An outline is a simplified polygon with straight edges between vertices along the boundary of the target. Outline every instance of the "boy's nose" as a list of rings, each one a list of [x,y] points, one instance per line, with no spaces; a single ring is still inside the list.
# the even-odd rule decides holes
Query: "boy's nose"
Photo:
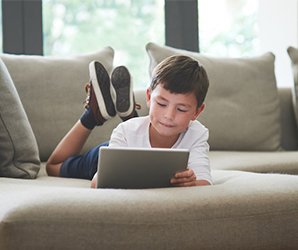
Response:
[[[168,108],[165,110],[164,117],[165,118],[171,120],[175,119],[174,118],[174,110],[170,108]]]

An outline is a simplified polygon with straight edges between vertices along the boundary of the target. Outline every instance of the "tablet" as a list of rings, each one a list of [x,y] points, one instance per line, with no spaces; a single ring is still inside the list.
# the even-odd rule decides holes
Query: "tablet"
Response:
[[[184,149],[142,148],[126,148],[104,147],[100,147],[99,152],[98,168],[96,188],[107,188],[136,189],[157,188],[172,187],[170,181],[176,173],[184,171],[187,169],[189,154],[188,150]]]

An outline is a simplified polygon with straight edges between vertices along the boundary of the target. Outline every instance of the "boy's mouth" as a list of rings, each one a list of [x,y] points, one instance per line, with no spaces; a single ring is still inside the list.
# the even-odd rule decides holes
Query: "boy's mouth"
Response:
[[[173,128],[175,126],[168,124],[167,124],[160,122],[161,125],[167,128]]]

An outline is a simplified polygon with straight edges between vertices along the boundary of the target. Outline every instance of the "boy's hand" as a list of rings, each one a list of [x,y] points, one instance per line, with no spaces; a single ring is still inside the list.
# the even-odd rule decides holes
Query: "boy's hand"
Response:
[[[197,185],[196,178],[195,174],[194,173],[192,169],[187,168],[187,170],[183,172],[178,173],[174,176],[176,177],[172,179],[171,182],[172,183],[174,187],[184,187],[195,186]]]
[[[97,175],[97,171],[93,177],[91,184],[91,188],[95,188],[96,187]]]

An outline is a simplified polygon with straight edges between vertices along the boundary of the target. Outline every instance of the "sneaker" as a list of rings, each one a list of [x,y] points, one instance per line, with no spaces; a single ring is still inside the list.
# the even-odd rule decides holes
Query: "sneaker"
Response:
[[[114,90],[114,97],[115,107],[116,111],[122,120],[124,121],[134,117],[135,113],[135,102],[133,92],[133,85],[131,76],[128,70],[125,66],[119,66],[113,70],[111,77],[111,80],[112,86]]]
[[[109,75],[108,73],[102,64],[96,61],[94,61],[89,64],[89,68],[91,87],[91,93],[94,92],[99,109],[100,113],[103,118],[103,119],[108,120],[112,118],[116,115],[116,112],[113,100],[111,96],[111,88]],[[90,102],[92,101],[91,99]]]
[[[86,109],[80,119],[82,124],[87,128],[92,130],[96,126],[102,125],[105,121],[110,119],[114,117],[116,113],[113,101],[110,92],[110,79],[108,74],[103,65],[98,62],[94,61],[89,64],[90,84],[86,83],[85,90],[87,94],[87,98],[85,104]]]

